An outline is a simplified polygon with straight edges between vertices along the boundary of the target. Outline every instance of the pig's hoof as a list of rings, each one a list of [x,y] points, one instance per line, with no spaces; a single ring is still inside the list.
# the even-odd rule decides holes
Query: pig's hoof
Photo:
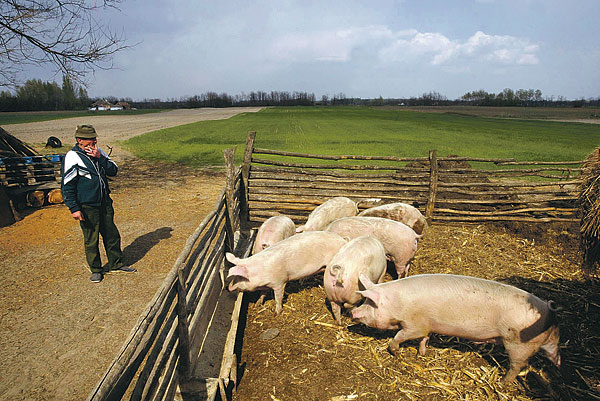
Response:
[[[399,356],[399,346],[395,345],[389,345],[388,347],[388,351],[393,355],[395,356]]]

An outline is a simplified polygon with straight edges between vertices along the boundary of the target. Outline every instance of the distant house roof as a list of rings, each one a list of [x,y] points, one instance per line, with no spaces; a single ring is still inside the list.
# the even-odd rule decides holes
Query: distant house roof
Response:
[[[131,109],[131,105],[127,102],[117,102],[113,104],[105,100],[99,100],[90,105],[89,109],[92,110],[123,110],[121,109],[129,110]]]
[[[95,102],[90,106],[93,107],[110,107],[111,105],[111,103],[105,100],[99,100]]]

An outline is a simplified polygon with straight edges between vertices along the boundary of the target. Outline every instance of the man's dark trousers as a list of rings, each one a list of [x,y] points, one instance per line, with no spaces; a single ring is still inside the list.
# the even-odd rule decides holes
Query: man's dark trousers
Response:
[[[79,222],[83,233],[86,259],[92,273],[99,272],[103,272],[99,250],[99,235],[102,236],[103,241],[108,260],[108,270],[118,269],[123,266],[122,260],[121,241],[120,234],[114,222],[114,211],[111,198],[107,196],[103,200],[100,206],[80,205],[84,220]]]

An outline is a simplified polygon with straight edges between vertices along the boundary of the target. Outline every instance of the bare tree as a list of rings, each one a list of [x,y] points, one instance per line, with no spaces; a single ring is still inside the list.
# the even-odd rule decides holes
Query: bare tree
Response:
[[[97,70],[112,68],[112,55],[127,47],[123,35],[113,31],[104,23],[95,19],[98,10],[115,9],[122,0],[0,0],[0,86],[12,88],[22,83],[21,75],[29,65],[50,65],[56,74],[61,73],[82,84],[87,73]]]

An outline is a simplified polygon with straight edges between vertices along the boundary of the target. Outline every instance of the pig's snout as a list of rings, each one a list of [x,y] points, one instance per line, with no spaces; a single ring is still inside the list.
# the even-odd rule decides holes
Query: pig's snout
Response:
[[[241,281],[239,276],[230,276],[225,279],[225,282],[227,286],[227,288],[229,292],[233,292],[239,289],[239,287],[237,284]]]

